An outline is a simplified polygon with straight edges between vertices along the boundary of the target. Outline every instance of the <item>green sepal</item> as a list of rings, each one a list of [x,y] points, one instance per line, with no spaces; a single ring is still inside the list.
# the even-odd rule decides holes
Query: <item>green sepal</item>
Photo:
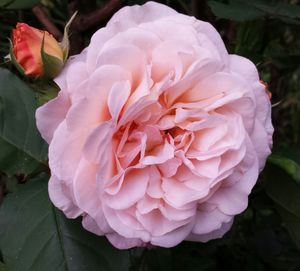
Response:
[[[42,40],[41,51],[41,56],[43,67],[43,72],[42,79],[48,80],[51,79],[55,78],[60,72],[62,69],[64,65],[64,62],[58,58],[50,55],[45,52],[44,47],[44,43],[45,35],[44,35]]]
[[[12,63],[21,74],[21,75],[25,76],[25,72],[21,65],[18,63],[14,55],[13,50],[13,44],[11,40],[11,39],[8,38],[10,45],[9,54],[11,63]]]
[[[59,86],[52,80],[38,80],[40,81],[36,81],[31,87],[35,90],[36,94],[37,103],[38,107],[42,106],[42,105],[51,100],[55,98],[60,90]]]
[[[69,52],[70,45],[69,38],[69,32],[70,26],[75,18],[77,14],[77,11],[76,11],[69,20],[65,26],[64,31],[64,33],[62,41],[60,43],[60,47],[62,48],[64,61],[65,62],[68,56]]]

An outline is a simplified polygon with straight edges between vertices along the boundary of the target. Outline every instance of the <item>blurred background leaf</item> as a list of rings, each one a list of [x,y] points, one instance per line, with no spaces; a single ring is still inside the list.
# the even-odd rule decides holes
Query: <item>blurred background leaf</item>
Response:
[[[35,110],[37,106],[35,95],[31,89],[22,81],[8,70],[0,69],[0,145],[1,149],[0,158],[0,170],[8,174],[19,174],[21,173],[28,174],[40,166],[40,164],[46,163],[47,155],[47,145],[41,137],[36,127],[35,118]]]
[[[26,270],[39,271],[68,270],[81,271],[85,270],[92,271],[104,270],[109,271],[129,270],[129,252],[124,250],[118,250],[112,247],[105,238],[96,236],[84,230],[82,227],[80,219],[74,220],[68,219],[52,205],[49,199],[47,191],[48,175],[43,174],[25,184],[18,184],[20,186],[16,192],[8,195],[0,208],[0,246],[4,262],[9,270],[18,270],[22,271]]]
[[[295,24],[300,24],[300,7],[294,4],[286,3],[286,1],[278,0],[254,0],[250,1],[244,0],[230,0],[226,2],[221,0],[217,1],[216,0],[212,0],[207,2],[212,9],[213,13],[217,16],[221,18],[233,20],[238,21],[247,21],[256,19],[264,17],[276,18],[285,22]]]
[[[283,152],[286,156],[279,159],[280,156],[276,154],[270,157],[270,162],[273,163],[269,165],[266,171],[268,177],[266,189],[267,193],[271,199],[275,202],[275,205],[285,224],[293,240],[300,250],[300,186],[299,179],[300,175],[299,168],[300,164],[298,164],[299,156],[292,156],[296,153],[291,152],[291,150]],[[294,161],[293,157],[296,158]]]
[[[13,9],[25,9],[30,8],[40,2],[40,0],[0,0],[0,8]]]
[[[6,271],[7,270],[4,264],[5,263],[0,262],[0,271]]]

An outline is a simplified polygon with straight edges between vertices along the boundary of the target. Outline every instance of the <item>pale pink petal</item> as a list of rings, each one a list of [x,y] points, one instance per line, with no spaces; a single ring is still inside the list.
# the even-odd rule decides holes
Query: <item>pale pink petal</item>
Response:
[[[71,183],[76,172],[82,153],[82,148],[88,131],[84,130],[79,131],[76,133],[70,133],[68,129],[65,121],[63,121],[58,127],[55,132],[53,139],[49,147],[49,164],[51,171],[51,173],[56,175],[60,179],[67,180]]]
[[[270,147],[271,143],[269,139],[268,135],[261,123],[257,120],[255,122],[253,131],[251,135],[250,135],[255,149],[257,153],[259,163],[259,167],[260,171],[264,168],[266,160],[266,158],[270,155],[271,151]]]
[[[64,66],[64,68],[54,80],[56,84],[60,87],[60,89],[68,92],[72,92],[72,89],[68,89],[67,78],[67,76],[69,68],[73,66],[73,64],[74,64],[78,62],[85,62],[85,61],[87,57],[88,50],[86,49],[84,49],[80,54],[76,55],[70,56]]]
[[[147,194],[151,197],[155,199],[159,199],[162,198],[164,193],[162,187],[162,180],[161,175],[158,169],[154,166],[150,166],[149,173],[149,184],[147,188]]]
[[[210,41],[214,44],[215,48],[217,48],[219,54],[222,61],[225,65],[224,64],[225,68],[228,62],[228,53],[220,35],[216,30],[210,23],[198,20],[194,22],[194,24],[195,28],[198,33],[202,33],[206,36],[207,36]]]
[[[112,209],[107,206],[104,205],[103,208],[104,214],[107,221],[111,228],[117,233],[123,237],[128,238],[139,238],[143,240],[145,242],[149,242],[151,236],[147,231],[143,230],[137,230],[124,224],[118,215],[116,210]]]
[[[195,234],[200,235],[207,234],[213,231],[220,229],[224,223],[228,223],[232,220],[232,216],[226,215],[216,208],[212,211],[206,211],[198,210],[196,216],[195,224],[193,230],[192,228],[192,233]]]
[[[86,63],[78,61],[79,62],[75,62],[71,65],[69,67],[67,71],[66,76],[67,89],[71,98],[73,102],[83,97],[84,97],[82,89],[84,84],[88,79],[88,75]]]
[[[137,206],[137,210],[141,215],[146,214],[158,208],[160,204],[160,200],[151,197],[146,194],[143,198],[138,201]]]
[[[162,176],[168,178],[174,176],[176,173],[178,168],[182,163],[181,159],[175,157],[171,159],[170,159],[163,163],[159,165],[158,164],[159,169],[162,174]]]
[[[111,65],[105,65],[96,70],[89,79],[84,87],[85,89],[85,97],[73,105],[66,116],[67,120],[68,127],[72,130],[81,129],[84,127],[89,128],[99,124],[104,121],[112,118],[109,112],[107,101],[110,92],[112,88],[115,83],[125,81],[130,79],[129,73],[117,66]]]
[[[209,188],[204,189],[201,191],[197,191],[189,188],[184,184],[173,178],[163,178],[162,187],[162,188],[164,192],[164,198],[167,203],[172,206],[176,208],[179,208],[189,203],[195,202],[195,201],[199,200],[207,195],[209,191]]]
[[[188,205],[187,207],[183,208],[174,208],[174,207],[169,205],[166,203],[162,204],[160,204],[159,209],[164,217],[169,220],[172,221],[180,221],[185,220],[194,216],[195,216],[196,212],[196,208],[197,208],[196,204],[192,205]]]
[[[136,215],[136,216],[138,220],[143,226],[151,235],[152,236],[162,236],[190,222],[191,219],[189,218],[176,221],[174,220],[170,220],[163,216],[159,209],[155,209],[150,212],[145,214],[140,214],[137,210]]]
[[[233,219],[227,223],[223,223],[221,227],[221,228],[218,229],[206,234],[202,235],[198,235],[191,233],[186,239],[186,240],[191,241],[203,242],[207,242],[211,240],[216,239],[223,237],[225,233],[229,231],[233,223]]]
[[[137,47],[132,45],[119,45],[117,46],[108,48],[102,52],[99,56],[97,60],[97,66],[101,66],[110,65],[117,66],[121,68],[125,71],[131,73],[131,84],[134,89],[142,80],[144,68],[145,68],[147,63],[145,53]]]
[[[68,218],[75,218],[82,214],[83,213],[81,209],[75,204],[73,200],[72,189],[70,189],[69,185],[64,182],[65,181],[59,180],[53,173],[49,181],[48,188],[49,195],[50,199],[54,205],[58,208],[63,211]]]
[[[231,186],[222,186],[208,199],[208,203],[214,204],[218,206],[219,210],[228,215],[235,215],[240,213],[245,210],[248,204],[248,196],[256,181],[258,177],[259,170],[257,157],[250,148],[244,163],[245,171],[241,177],[236,183]]]
[[[98,225],[96,221],[92,217],[88,215],[84,215],[82,221],[82,226],[87,230],[97,235],[104,235],[104,233]]]
[[[163,247],[172,247],[177,245],[181,242],[186,239],[186,238],[189,234],[193,226],[193,221],[190,222],[183,226],[178,228],[177,229],[162,236],[155,236],[151,238],[151,244]]]
[[[148,183],[149,177],[149,173],[144,170],[136,170],[132,169],[132,170],[126,172],[124,178],[123,184],[120,189],[116,194],[112,195],[107,194],[107,193],[103,195],[102,200],[111,208],[116,209],[123,209],[127,208],[131,206],[144,197]]]
[[[104,122],[92,130],[88,136],[85,142],[83,153],[87,160],[88,160],[93,163],[97,164],[101,163],[101,160],[110,153],[112,152],[112,145],[111,143],[114,126],[113,122],[109,121],[108,122]]]
[[[129,249],[135,247],[141,247],[145,246],[145,244],[141,239],[135,238],[126,238],[116,233],[111,233],[106,235],[107,238],[116,248],[121,249]]]
[[[164,17],[173,15],[178,13],[176,11],[164,5],[157,3],[149,1],[145,5],[141,6],[137,5],[130,7],[125,7],[120,10],[112,17],[108,23],[108,27],[116,23],[120,28],[120,30],[124,30],[130,27],[133,27],[142,23],[154,21]]]
[[[236,55],[229,55],[229,69],[234,73],[238,74],[244,80],[249,84],[259,81],[259,78],[257,69],[253,63],[249,60],[246,58]]]
[[[42,136],[46,141],[48,143],[50,143],[53,137],[55,131],[59,125],[64,119],[71,105],[68,95],[65,91],[60,91],[57,97],[37,109],[36,114],[36,120],[37,126]],[[55,114],[52,113],[55,112]]]
[[[114,120],[117,120],[121,111],[123,107],[130,95],[131,86],[129,81],[118,82],[113,85],[110,92],[108,96],[108,102],[107,100],[108,107],[110,114]]]
[[[161,164],[173,158],[174,158],[174,146],[171,144],[166,140],[163,145],[158,145],[160,146],[156,147],[150,152],[145,155],[140,162],[141,164],[146,165]]]
[[[153,48],[155,48],[161,41],[157,35],[151,31],[142,28],[134,27],[135,28],[130,28],[114,36],[110,39],[107,39],[107,40],[102,49],[103,51],[107,48],[114,47],[121,44],[124,45],[133,45],[137,47],[143,51],[149,57],[152,53]]]
[[[86,159],[81,159],[80,164],[79,162],[78,168],[74,177],[73,185],[74,197],[76,204],[81,207],[82,210],[89,215],[95,219],[99,208],[101,210],[101,204],[100,197],[99,193],[97,189],[96,177],[97,169],[98,169],[96,164],[89,163]]]

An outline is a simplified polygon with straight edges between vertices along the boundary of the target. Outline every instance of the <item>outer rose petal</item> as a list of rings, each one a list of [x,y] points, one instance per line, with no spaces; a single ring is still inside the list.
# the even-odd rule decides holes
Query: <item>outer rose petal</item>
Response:
[[[177,14],[176,11],[164,5],[157,3],[149,1],[145,5],[141,6],[136,5],[131,7],[126,7],[118,11],[111,19],[108,24],[108,26],[117,23],[119,27],[123,30],[143,23],[155,21],[165,17]]]
[[[85,62],[86,58],[87,50],[85,49],[78,55],[70,56],[67,61],[64,67],[64,68],[58,76],[54,79],[55,83],[59,86],[61,90],[67,90],[72,91],[72,89],[68,89],[67,80],[66,76],[70,67],[73,63],[82,62],[80,61]]]
[[[54,137],[49,147],[49,165],[51,169],[51,173],[56,175],[60,179],[65,180],[72,183],[82,154],[82,150],[84,138],[86,138],[87,132],[86,130],[75,133],[70,133],[68,129],[65,121],[59,125],[54,134]]]
[[[210,233],[205,234],[201,235],[197,235],[193,234],[193,233],[188,236],[186,240],[193,241],[203,242],[207,242],[211,240],[221,238],[231,227],[233,223],[233,219],[226,223],[223,223],[221,227],[220,228],[210,232]]]
[[[188,223],[188,224],[177,229],[162,236],[154,237],[152,237],[151,242],[154,246],[155,245],[163,247],[172,247],[177,245],[183,240],[185,240],[190,233],[191,230],[193,226],[193,222]]]
[[[216,208],[212,211],[198,211],[196,215],[196,219],[194,227],[192,230],[193,235],[194,234],[201,235],[207,234],[215,230],[217,230],[221,228],[224,223],[229,223],[232,219],[232,217],[227,215],[223,213],[217,208]]]
[[[120,249],[127,249],[135,247],[140,247],[145,246],[145,244],[141,239],[135,238],[125,238],[122,236],[116,233],[110,233],[112,234],[107,234],[106,236],[111,243],[116,247]]]
[[[60,180],[54,175],[52,173],[52,175],[49,181],[49,185],[48,188],[49,192],[49,196],[54,205],[58,208],[63,211],[68,218],[75,218],[82,214],[82,211],[75,205],[72,193],[69,186],[64,181]]]
[[[47,103],[43,106],[37,109],[36,114],[36,120],[37,126],[40,132],[47,143],[50,143],[53,137],[55,131],[59,125],[65,118],[68,111],[71,105],[68,95],[64,91],[60,91],[57,97]],[[55,114],[52,113],[55,112]]]

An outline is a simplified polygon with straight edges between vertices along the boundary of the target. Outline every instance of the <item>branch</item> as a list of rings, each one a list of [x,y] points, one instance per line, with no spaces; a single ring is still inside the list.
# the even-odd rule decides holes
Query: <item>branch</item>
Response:
[[[32,12],[49,33],[51,34],[59,41],[61,40],[63,36],[61,32],[50,19],[45,11],[41,5],[37,5],[32,8]]]
[[[106,4],[102,8],[95,9],[96,2],[93,0],[86,1],[82,0],[68,0],[68,8],[69,16],[73,15],[76,10],[80,10],[70,27],[70,46],[71,44],[70,51],[70,55],[72,55],[80,53],[84,46],[84,42],[83,40],[82,33],[91,28],[99,26],[103,22],[109,18],[116,11],[120,8],[123,0],[108,0]]]
[[[73,22],[70,27],[70,36],[69,34],[70,46],[69,55],[72,55],[79,54],[82,50],[84,46],[84,43],[83,38],[81,34],[76,27],[76,26],[74,23],[76,20],[78,16],[77,14]],[[79,6],[78,0],[70,0],[68,4],[68,10],[69,16],[71,16],[78,10]]]
[[[109,0],[103,7],[91,12],[87,14],[81,14],[76,17],[73,24],[74,24],[74,28],[76,28],[79,32],[83,32],[93,27],[97,27],[100,23],[104,21],[109,17],[117,10],[121,7],[122,0]]]

